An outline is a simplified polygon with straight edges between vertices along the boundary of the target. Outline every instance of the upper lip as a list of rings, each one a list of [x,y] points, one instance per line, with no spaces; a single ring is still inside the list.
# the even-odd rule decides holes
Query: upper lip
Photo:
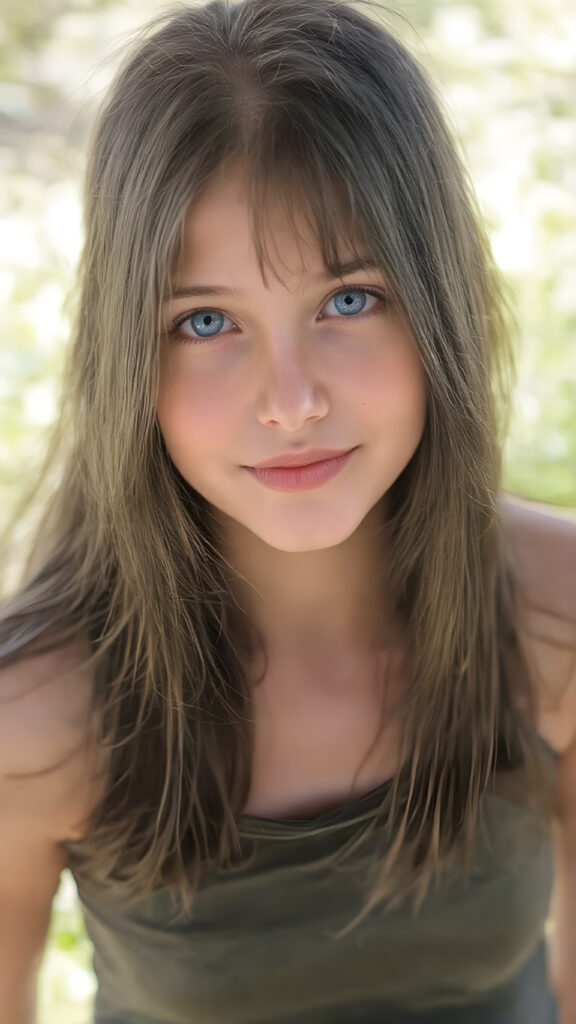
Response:
[[[351,448],[345,449],[331,449],[309,448],[303,450],[295,451],[293,450],[278,454],[255,464],[248,468],[296,467],[304,466],[317,462],[341,456],[352,450]]]

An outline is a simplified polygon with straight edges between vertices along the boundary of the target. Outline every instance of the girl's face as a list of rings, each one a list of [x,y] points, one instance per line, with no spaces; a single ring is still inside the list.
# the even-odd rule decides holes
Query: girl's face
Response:
[[[381,272],[373,267],[343,270],[343,278],[327,279],[321,256],[304,224],[287,223],[281,211],[273,211],[268,221],[268,246],[282,282],[270,273],[267,288],[262,280],[252,242],[247,201],[241,173],[231,167],[213,180],[188,213],[184,251],[173,290],[183,292],[165,305],[167,334],[163,340],[157,415],[169,454],[183,477],[220,513],[248,529],[267,544],[286,552],[309,551],[338,545],[350,537],[407,465],[422,436],[426,410],[425,375],[414,343],[396,310],[386,300],[387,284]],[[356,449],[339,473],[315,489],[288,491],[270,490],[245,468],[289,449],[311,448]],[[343,243],[342,264],[353,254]]]

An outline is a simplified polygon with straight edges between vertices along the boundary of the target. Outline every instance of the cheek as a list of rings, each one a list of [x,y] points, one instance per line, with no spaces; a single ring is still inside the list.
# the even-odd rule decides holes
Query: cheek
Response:
[[[364,374],[360,387],[363,396],[362,402],[374,415],[384,430],[391,430],[394,426],[422,433],[426,415],[427,399],[426,376],[418,355],[411,347],[404,345],[389,349],[371,368],[371,372]]]
[[[426,377],[420,363],[411,360],[407,365],[399,367],[397,375],[391,375],[388,381],[387,396],[391,411],[397,414],[400,419],[404,415],[408,420],[423,426],[426,413],[427,399]]]
[[[158,422],[170,455],[181,471],[187,465],[208,459],[218,449],[224,438],[230,439],[232,429],[229,420],[232,409],[231,403],[224,400],[222,395],[218,395],[196,376],[192,379],[190,373],[180,365],[161,372],[156,408]]]

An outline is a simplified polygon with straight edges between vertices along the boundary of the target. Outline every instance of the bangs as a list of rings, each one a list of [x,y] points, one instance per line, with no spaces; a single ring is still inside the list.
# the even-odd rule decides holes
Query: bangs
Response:
[[[368,258],[378,262],[359,223],[355,199],[344,177],[339,177],[334,170],[334,158],[324,159],[317,150],[297,146],[285,139],[281,150],[263,131],[259,151],[248,158],[247,187],[250,206],[252,238],[262,279],[267,282],[266,269],[282,282],[277,260],[268,244],[273,232],[268,231],[270,215],[280,210],[287,224],[291,226],[300,256],[302,257],[302,242],[305,246],[313,239],[327,273],[334,278],[340,277],[344,260]]]

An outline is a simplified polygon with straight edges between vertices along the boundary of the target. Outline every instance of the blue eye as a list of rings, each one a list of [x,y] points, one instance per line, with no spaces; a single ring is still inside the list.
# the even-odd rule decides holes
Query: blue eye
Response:
[[[346,316],[350,316],[357,315],[365,310],[368,292],[363,289],[349,289],[338,293],[326,304],[334,303],[337,313]]]
[[[193,330],[199,337],[212,337],[217,335],[223,328],[225,320],[229,319],[220,312],[216,310],[202,310],[188,316],[184,322],[189,322]]]
[[[169,333],[189,343],[200,343],[204,339],[218,339],[223,332],[236,328],[234,322],[220,311],[213,309],[201,309],[184,314],[175,320]],[[323,309],[328,311],[329,316],[349,318],[365,313],[369,316],[376,315],[382,307],[386,307],[387,301],[385,296],[378,291],[367,288],[343,289],[328,300]],[[366,305],[370,298],[373,302],[366,313]],[[334,304],[335,312],[329,309],[331,303]]]

